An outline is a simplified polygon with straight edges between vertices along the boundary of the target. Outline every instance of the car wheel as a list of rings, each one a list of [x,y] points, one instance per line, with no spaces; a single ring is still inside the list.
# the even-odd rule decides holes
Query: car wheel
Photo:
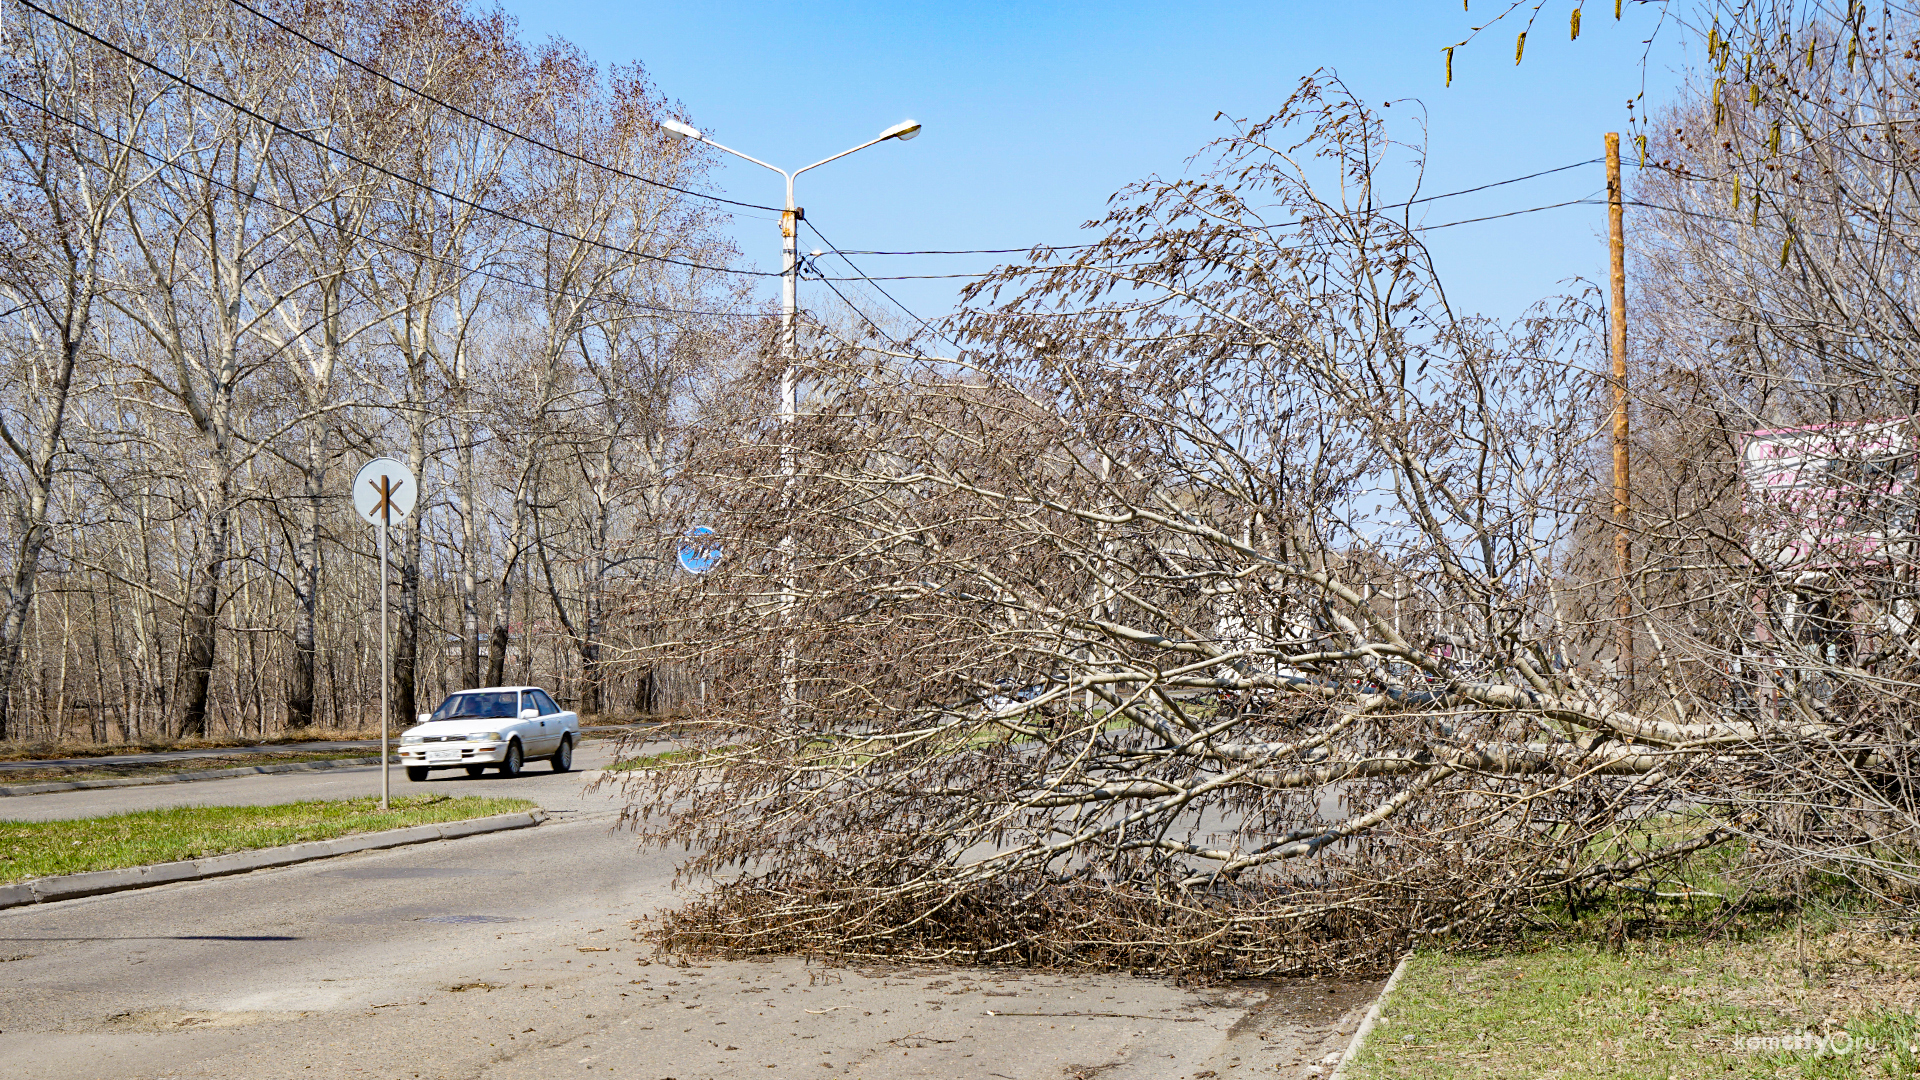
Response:
[[[522,771],[524,760],[523,748],[518,740],[510,742],[504,759],[499,766],[499,772],[502,777],[517,777]]]
[[[422,782],[427,780],[430,771],[427,767],[421,766],[408,766],[406,769],[406,774],[409,781],[414,782]]]
[[[550,758],[552,770],[557,773],[565,773],[571,770],[573,749],[571,735],[563,737],[556,752]]]
[[[482,765],[469,765],[464,767],[466,774],[472,777],[478,777],[484,774],[486,770],[486,766]]]

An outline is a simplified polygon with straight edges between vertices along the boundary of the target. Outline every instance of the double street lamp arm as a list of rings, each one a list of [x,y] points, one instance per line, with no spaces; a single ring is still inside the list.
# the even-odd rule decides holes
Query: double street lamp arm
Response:
[[[791,362],[797,355],[795,324],[797,308],[797,222],[801,212],[794,201],[794,181],[800,174],[890,139],[910,140],[919,134],[922,125],[909,120],[891,126],[872,139],[791,172],[716,142],[692,126],[673,119],[661,122],[662,128],[676,139],[696,141],[780,174],[785,181],[785,200],[781,223],[783,247],[781,351],[788,362],[782,376],[780,411],[783,425],[792,422],[796,412],[796,374]]]

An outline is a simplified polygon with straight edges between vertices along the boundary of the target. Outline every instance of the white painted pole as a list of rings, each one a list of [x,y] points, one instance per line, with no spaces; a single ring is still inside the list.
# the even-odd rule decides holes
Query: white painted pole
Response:
[[[379,575],[381,650],[381,764],[380,809],[385,812],[390,809],[390,748],[389,743],[390,687],[387,598],[388,537],[391,509],[387,478],[382,476],[382,518],[379,527]]]

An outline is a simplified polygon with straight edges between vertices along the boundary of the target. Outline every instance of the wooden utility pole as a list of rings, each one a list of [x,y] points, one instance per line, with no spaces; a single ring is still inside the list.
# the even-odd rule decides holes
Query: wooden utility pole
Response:
[[[1621,177],[1619,134],[1610,132],[1605,136],[1611,267],[1611,342],[1613,409],[1614,548],[1618,588],[1615,605],[1619,684],[1623,694],[1631,694],[1633,682],[1633,658],[1632,605],[1629,585],[1630,561],[1630,473],[1628,391],[1626,357],[1626,291],[1624,262],[1623,189]]]

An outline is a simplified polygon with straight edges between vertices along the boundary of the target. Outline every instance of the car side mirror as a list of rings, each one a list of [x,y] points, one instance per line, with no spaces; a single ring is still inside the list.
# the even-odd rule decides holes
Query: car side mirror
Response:
[[[424,714],[418,714],[417,721],[418,724],[425,724],[430,722],[431,715],[422,713]]]
[[[519,713],[520,719],[536,719],[540,714],[538,710],[534,708],[526,708]]]

